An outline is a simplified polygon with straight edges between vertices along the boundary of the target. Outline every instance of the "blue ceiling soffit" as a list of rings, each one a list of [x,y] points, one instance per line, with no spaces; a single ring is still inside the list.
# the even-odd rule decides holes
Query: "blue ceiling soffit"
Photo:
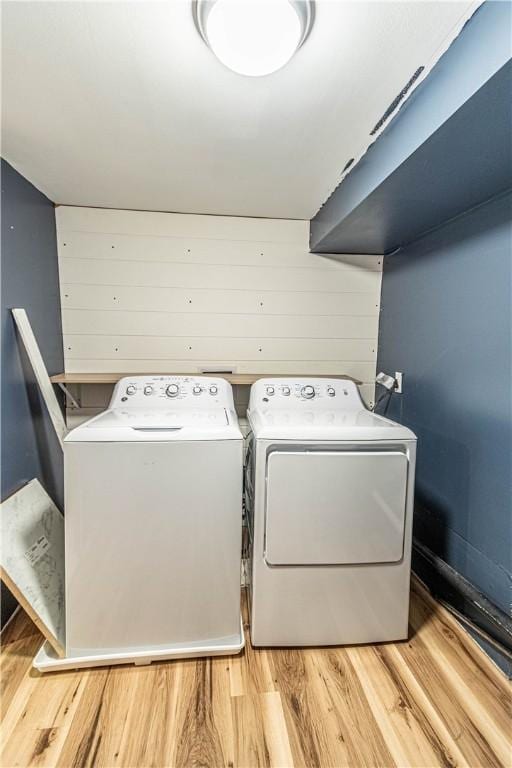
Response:
[[[416,90],[381,135],[338,187],[310,223],[310,250],[319,253],[390,253],[445,222],[512,187],[512,57],[510,33],[512,4],[490,0],[482,6],[426,79]]]

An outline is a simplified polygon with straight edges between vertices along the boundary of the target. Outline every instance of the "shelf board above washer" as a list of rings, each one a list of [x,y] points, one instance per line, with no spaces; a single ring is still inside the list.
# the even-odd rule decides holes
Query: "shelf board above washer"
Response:
[[[233,385],[251,385],[260,378],[301,378],[303,374],[245,374],[213,372],[202,373],[195,370],[194,372],[182,373],[157,374],[149,372],[145,374],[141,373],[134,374],[129,372],[123,373],[62,373],[50,376],[52,383],[65,385],[74,384],[116,384],[121,378],[135,376],[167,375],[200,376],[209,376],[223,378]],[[346,379],[360,385],[361,381],[350,376],[341,374],[334,374],[332,375],[319,375],[315,378],[323,378]],[[306,375],[310,377],[311,373]]]

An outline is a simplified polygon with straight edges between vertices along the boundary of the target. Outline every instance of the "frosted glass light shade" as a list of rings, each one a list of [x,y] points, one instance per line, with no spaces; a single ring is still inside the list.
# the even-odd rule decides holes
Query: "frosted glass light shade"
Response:
[[[218,59],[227,67],[237,73],[248,76],[260,76],[267,75],[278,70],[288,62],[302,43],[310,29],[312,17],[310,3],[303,1],[294,3],[287,0],[212,0],[198,0],[195,4],[195,20],[201,34]]]

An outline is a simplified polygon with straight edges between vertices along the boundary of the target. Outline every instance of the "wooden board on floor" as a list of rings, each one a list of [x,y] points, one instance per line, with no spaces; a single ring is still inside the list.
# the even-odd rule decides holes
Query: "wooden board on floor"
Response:
[[[2,580],[51,645],[59,657],[65,657],[64,573],[64,523],[63,516],[38,481],[34,479],[2,503],[0,519],[1,540],[0,575]]]

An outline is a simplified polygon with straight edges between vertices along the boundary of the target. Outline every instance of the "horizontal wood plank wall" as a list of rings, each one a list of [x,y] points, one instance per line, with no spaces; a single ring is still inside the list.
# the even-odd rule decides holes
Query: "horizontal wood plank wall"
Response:
[[[369,402],[373,399],[378,329],[382,257],[364,255],[333,257],[310,254],[308,248],[309,222],[301,221],[258,219],[97,209],[59,206],[56,211],[66,372],[188,372],[219,368],[251,373],[300,374],[348,374],[364,381],[362,393]]]

